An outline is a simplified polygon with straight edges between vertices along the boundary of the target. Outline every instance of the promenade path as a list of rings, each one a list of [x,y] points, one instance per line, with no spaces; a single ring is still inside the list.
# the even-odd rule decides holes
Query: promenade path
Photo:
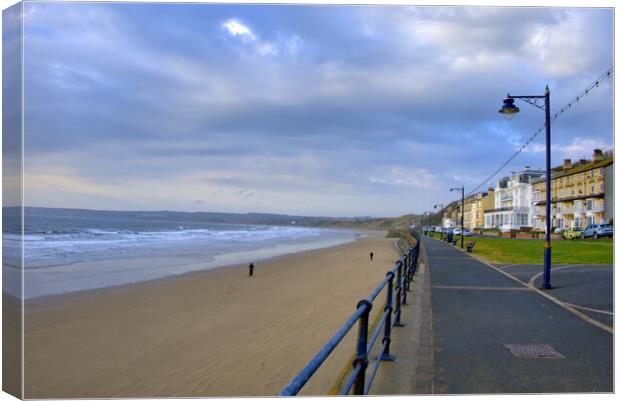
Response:
[[[459,394],[613,392],[613,337],[610,318],[594,318],[573,307],[583,292],[574,281],[562,286],[560,274],[551,277],[557,288],[543,294],[535,286],[540,280],[532,266],[521,265],[492,267],[441,241],[423,237],[420,268],[412,288],[412,302],[403,309],[403,319],[409,326],[394,332],[393,349],[397,360],[381,368],[374,394]],[[612,311],[611,293],[609,299],[596,306]],[[511,269],[525,276],[512,278],[501,271]],[[596,298],[588,286],[584,286],[585,292]],[[563,266],[552,266],[560,272]],[[609,273],[611,266],[603,266]],[[560,297],[549,298],[545,294]]]

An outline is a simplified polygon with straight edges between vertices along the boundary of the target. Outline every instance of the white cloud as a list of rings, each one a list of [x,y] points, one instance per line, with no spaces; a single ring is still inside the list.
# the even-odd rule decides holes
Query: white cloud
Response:
[[[590,62],[588,57],[582,57],[590,52],[587,40],[586,27],[584,27],[583,19],[574,15],[555,26],[540,26],[533,32],[526,46],[526,47],[534,56],[538,58],[542,67],[553,77],[563,77],[575,74],[585,69]]]
[[[222,27],[226,29],[232,36],[240,36],[244,40],[255,41],[256,37],[248,27],[235,19],[229,19],[222,24]]]
[[[379,184],[397,186],[401,186],[417,188],[423,188],[427,189],[431,188],[435,188],[436,177],[427,170],[423,168],[414,170],[404,171],[398,167],[392,167],[388,173],[381,177],[369,176],[369,181],[374,184]]]
[[[554,146],[553,151],[560,155],[563,155],[562,158],[569,158],[576,159],[585,158],[589,159],[592,158],[593,150],[597,148],[605,150],[611,148],[611,145],[599,139],[575,137],[569,145],[560,146]]]
[[[535,143],[527,146],[524,150],[524,152],[539,153],[541,153],[545,151],[546,149],[546,145],[537,143]]]
[[[286,48],[290,55],[295,56],[300,52],[303,45],[303,41],[302,40],[299,36],[295,35],[293,35],[286,43]]]
[[[274,56],[279,54],[279,46],[271,42],[259,40],[259,36],[253,32],[248,26],[235,19],[228,19],[221,26],[231,35],[235,37],[239,37],[241,41],[252,46],[256,52],[261,56]],[[290,52],[290,42],[286,44]]]
[[[261,44],[256,47],[256,49],[260,55],[264,56],[271,55],[275,55],[278,53],[277,48],[272,44],[267,42]]]

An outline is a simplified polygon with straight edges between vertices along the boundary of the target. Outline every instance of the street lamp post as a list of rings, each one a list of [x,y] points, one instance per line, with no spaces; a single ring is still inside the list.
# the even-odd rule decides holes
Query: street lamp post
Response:
[[[514,105],[514,99],[520,99],[544,111],[545,113],[546,139],[546,228],[544,248],[544,257],[543,280],[542,289],[551,289],[550,277],[551,261],[551,246],[550,242],[551,224],[551,176],[550,123],[550,92],[548,84],[545,89],[544,95],[532,96],[513,96],[508,94],[502,107],[499,112],[510,119],[520,111],[518,107]],[[538,103],[539,100],[544,100],[544,106]]]
[[[460,187],[450,189],[450,191],[457,190],[461,190],[462,195],[461,204],[461,243],[460,247],[463,248],[464,246],[464,186]]]
[[[434,207],[434,209],[437,209],[439,206],[439,210],[440,214],[442,212],[444,207],[443,204],[435,204]],[[443,214],[442,216],[442,220],[440,221],[440,225],[443,226]]]
[[[442,241],[444,236],[443,223],[443,215],[442,213],[440,222],[440,226],[441,232],[440,230]],[[438,205],[440,208],[440,214],[443,210],[443,204],[435,204],[434,207],[434,209],[437,209]]]

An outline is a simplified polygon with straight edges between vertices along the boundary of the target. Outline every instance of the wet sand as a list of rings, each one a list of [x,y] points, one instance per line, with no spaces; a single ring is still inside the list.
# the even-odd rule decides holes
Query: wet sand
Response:
[[[295,254],[255,263],[254,277],[249,277],[247,266],[235,266],[132,285],[30,300],[25,305],[25,396],[31,398],[109,397],[265,396],[276,395],[316,353],[354,311],[358,300],[367,297],[383,278],[398,257],[393,245],[395,240],[384,238],[385,232],[373,237],[360,239],[353,243]],[[325,395],[354,352],[355,327],[300,394]],[[374,261],[369,260],[369,251],[374,251]]]

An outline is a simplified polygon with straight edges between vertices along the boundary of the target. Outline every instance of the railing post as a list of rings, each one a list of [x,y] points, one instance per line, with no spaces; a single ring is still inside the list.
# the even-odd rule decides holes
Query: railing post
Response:
[[[409,253],[405,254],[403,260],[404,260],[403,269],[404,269],[402,281],[403,280],[402,286],[403,284],[402,299],[402,304],[405,305],[407,304],[408,279],[409,273],[409,259],[408,254]]]
[[[358,302],[357,307],[367,306],[359,320],[357,345],[356,354],[356,358],[353,362],[353,367],[354,369],[359,365],[361,365],[361,369],[354,385],[354,395],[364,395],[366,369],[368,364],[367,346],[368,338],[369,315],[372,305],[368,300],[365,299]]]
[[[407,291],[411,291],[411,280],[413,280],[413,274],[415,266],[415,253],[414,251],[415,247],[412,247],[409,251],[409,278],[407,281]]]
[[[415,260],[414,257],[413,246],[408,252],[408,265],[407,272],[406,287],[406,291],[409,292],[410,290],[410,284],[412,280],[413,276],[413,269]]]
[[[419,251],[420,247],[419,243],[416,243],[416,245],[413,250],[414,254],[413,261],[412,271],[414,274],[417,270],[417,266],[419,255]]]
[[[405,326],[401,322],[401,308],[402,286],[402,273],[403,263],[399,260],[397,263],[397,278],[396,297],[395,314],[396,314],[394,326],[401,327]]]
[[[379,359],[383,361],[392,361],[395,359],[390,353],[391,334],[393,302],[393,295],[394,273],[390,271],[386,274],[389,278],[387,289],[387,295],[386,306],[383,313],[386,313],[386,320],[384,326],[384,336],[382,340],[382,344],[385,344],[385,348]]]

